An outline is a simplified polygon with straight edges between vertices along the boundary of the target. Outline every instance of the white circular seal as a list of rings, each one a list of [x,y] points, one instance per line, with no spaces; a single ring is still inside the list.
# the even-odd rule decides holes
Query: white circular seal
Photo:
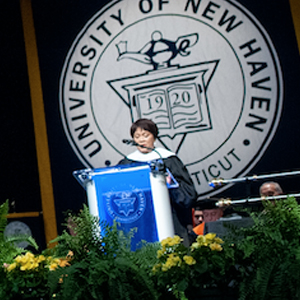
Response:
[[[187,167],[201,199],[218,193],[229,186],[215,190],[207,184],[215,178],[235,178],[247,174],[259,160],[268,146],[276,130],[282,109],[283,87],[281,70],[277,54],[267,33],[255,17],[236,1],[226,0],[178,1],[124,0],[112,1],[97,13],[79,33],[66,58],[60,81],[60,103],[61,115],[65,131],[70,143],[78,157],[86,167],[98,168],[105,166],[105,160],[114,164],[132,151],[121,139],[128,138],[130,125],[139,118],[150,118],[158,125],[159,131],[157,146],[166,148],[176,153]]]
[[[19,221],[13,221],[9,223],[8,223],[4,231],[4,236],[8,238],[11,237],[17,237],[21,236],[28,237],[33,235],[29,226],[23,222]],[[20,241],[15,243],[17,247],[25,248],[30,244],[26,241]]]
[[[116,192],[112,191],[103,195],[105,198],[105,208],[110,217],[117,222],[124,223],[132,223],[136,221],[141,218],[145,211],[146,207],[146,197],[142,190],[137,189],[133,189],[133,191],[128,191]]]

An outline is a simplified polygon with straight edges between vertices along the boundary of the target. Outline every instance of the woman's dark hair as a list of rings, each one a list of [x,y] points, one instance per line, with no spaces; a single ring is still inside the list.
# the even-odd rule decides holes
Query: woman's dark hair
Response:
[[[158,128],[156,124],[152,121],[148,119],[140,119],[133,123],[130,129],[131,138],[132,137],[133,137],[136,130],[139,128],[146,130],[152,133],[155,139],[157,138],[158,134]]]

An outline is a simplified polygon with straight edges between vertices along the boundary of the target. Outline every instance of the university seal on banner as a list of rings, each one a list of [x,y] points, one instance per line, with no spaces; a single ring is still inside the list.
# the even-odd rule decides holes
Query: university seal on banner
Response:
[[[159,127],[157,146],[169,149],[177,154],[186,166],[193,180],[200,199],[219,193],[229,186],[214,190],[207,183],[215,178],[234,178],[247,174],[260,159],[275,134],[282,108],[283,86],[280,66],[276,52],[266,31],[251,13],[236,1],[226,0],[207,1],[187,0],[125,0],[110,2],[91,18],[78,35],[66,58],[60,81],[60,109],[65,132],[76,154],[86,167],[103,168],[107,160],[114,164],[133,150],[122,143],[122,138],[129,138],[129,129],[132,123],[140,118],[151,118]],[[129,199],[128,206],[120,208],[123,215],[130,214],[133,203]]]
[[[150,118],[158,125],[160,138],[166,136],[173,139],[176,134],[181,135],[192,132],[211,128],[207,99],[207,88],[218,61],[208,62],[181,67],[178,65],[172,65],[172,61],[179,54],[183,56],[188,56],[190,52],[189,48],[193,46],[198,40],[198,34],[196,33],[178,38],[175,42],[163,39],[161,32],[156,31],[152,33],[152,38],[140,51],[134,52],[129,52],[125,49],[122,49],[127,42],[121,42],[117,45],[119,52],[118,60],[126,58],[134,60],[151,65],[152,69],[141,75],[114,80],[108,82],[116,92],[130,108],[132,120],[135,121],[141,118]]]
[[[103,195],[105,197],[106,209],[111,218],[118,222],[127,223],[131,223],[137,221],[143,214],[146,208],[146,198],[144,194],[141,190],[132,190],[134,191],[111,192],[107,193]]]

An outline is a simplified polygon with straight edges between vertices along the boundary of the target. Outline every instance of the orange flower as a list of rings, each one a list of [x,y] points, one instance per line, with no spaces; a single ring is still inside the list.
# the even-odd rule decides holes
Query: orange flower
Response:
[[[58,265],[61,267],[65,267],[70,265],[69,260],[70,259],[64,259],[60,258],[59,261]]]

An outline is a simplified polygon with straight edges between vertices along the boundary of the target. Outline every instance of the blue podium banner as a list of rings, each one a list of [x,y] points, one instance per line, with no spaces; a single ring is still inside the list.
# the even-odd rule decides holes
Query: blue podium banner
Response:
[[[134,167],[121,166],[116,168],[111,168],[94,170],[92,177],[95,187],[99,217],[101,221],[105,221],[111,225],[116,221],[120,229],[127,233],[132,229],[136,227],[136,231],[132,240],[132,247],[135,248],[143,240],[150,242],[154,242],[158,241],[158,234],[153,203],[150,180],[150,169],[149,165],[141,165]]]

